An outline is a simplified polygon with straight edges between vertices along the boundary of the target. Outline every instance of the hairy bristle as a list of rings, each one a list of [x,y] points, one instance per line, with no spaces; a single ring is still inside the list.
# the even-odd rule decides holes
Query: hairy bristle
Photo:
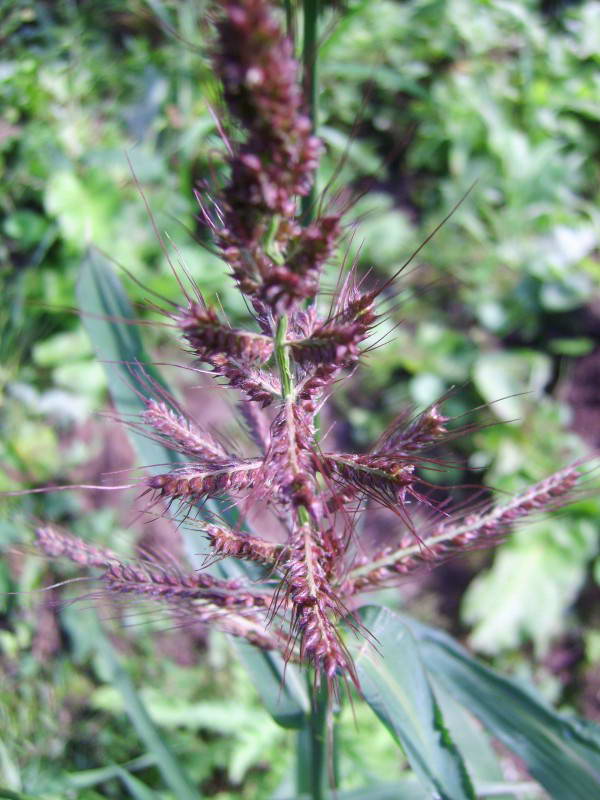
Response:
[[[246,428],[252,439],[262,453],[266,452],[270,444],[270,422],[265,413],[256,403],[243,400],[239,404],[239,411],[245,423]]]

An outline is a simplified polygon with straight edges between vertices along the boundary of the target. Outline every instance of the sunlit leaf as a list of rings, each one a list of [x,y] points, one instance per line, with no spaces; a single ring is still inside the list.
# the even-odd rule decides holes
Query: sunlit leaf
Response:
[[[475,797],[472,785],[461,756],[454,744],[446,727],[426,674],[418,649],[410,632],[397,616],[387,609],[373,606],[361,609],[362,622],[372,638],[357,644],[349,637],[350,648],[354,656],[363,696],[391,733],[401,744],[411,765],[426,787],[444,800],[467,800]]]
[[[448,635],[405,617],[396,617],[400,625],[404,624],[413,632],[428,671],[453,696],[476,716],[490,732],[523,761],[531,775],[544,787],[551,797],[572,800],[586,800],[600,795],[600,726],[582,719],[557,713],[531,689],[499,674],[475,660]]]

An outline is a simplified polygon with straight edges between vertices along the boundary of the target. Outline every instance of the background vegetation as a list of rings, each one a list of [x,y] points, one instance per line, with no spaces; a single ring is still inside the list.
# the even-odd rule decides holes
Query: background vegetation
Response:
[[[600,444],[600,411],[597,395],[600,361],[599,231],[600,8],[598,2],[554,3],[469,0],[350,0],[325,7],[321,53],[320,133],[327,146],[320,185],[333,176],[362,195],[348,215],[360,222],[351,254],[361,267],[386,276],[394,271],[477,178],[476,187],[402,281],[393,332],[337,400],[346,438],[361,446],[376,436],[402,405],[424,406],[455,386],[447,405],[455,415],[489,402],[493,405],[467,419],[490,424],[456,445],[454,482],[492,485],[510,493]],[[221,145],[207,102],[217,93],[205,56],[209,35],[205,1],[7,2],[1,18],[0,104],[2,325],[0,372],[0,490],[94,480],[104,472],[129,466],[132,458],[124,438],[97,412],[107,407],[106,380],[74,308],[78,270],[90,243],[130,271],[123,276],[130,298],[141,303],[152,291],[179,298],[140,195],[141,185],[161,231],[166,229],[204,293],[219,299],[233,319],[246,313],[217,259],[200,246],[193,188],[219,174]],[[0,565],[0,785],[41,798],[121,797],[128,790],[117,764],[160,786],[155,757],[124,717],[124,696],[110,663],[100,654],[93,616],[65,602],[72,593],[32,592],[70,575],[15,547],[29,540],[32,516],[67,524],[80,535],[104,543],[160,545],[160,527],[134,525],[128,501],[65,492],[8,503],[0,519],[0,539],[9,556]],[[476,554],[411,582],[393,601],[423,619],[447,628],[507,672],[533,679],[548,699],[599,720],[598,545],[598,500],[590,498],[545,521],[524,528],[493,555]],[[285,797],[288,734],[272,722],[223,637],[199,631],[169,631],[156,619],[132,632],[120,625],[114,643],[169,745],[207,796],[235,798]],[[396,747],[366,709],[358,705],[356,729],[349,712],[341,727],[347,785],[361,785],[380,774],[399,775],[404,766]],[[167,330],[150,326],[144,334],[149,351],[170,362],[178,352]],[[176,379],[193,406],[220,419],[224,412],[188,377]]]

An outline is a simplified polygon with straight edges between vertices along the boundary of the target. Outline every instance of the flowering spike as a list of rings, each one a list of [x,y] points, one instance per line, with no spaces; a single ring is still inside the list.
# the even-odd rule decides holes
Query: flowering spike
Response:
[[[271,428],[271,444],[266,454],[260,476],[260,482],[265,487],[279,487],[278,499],[284,506],[289,505],[294,508],[305,507],[315,519],[319,519],[322,513],[322,507],[319,501],[315,477],[315,464],[313,436],[309,420],[299,407],[288,399],[273,421]]]
[[[156,430],[166,442],[171,442],[180,452],[208,460],[222,459],[226,458],[227,454],[223,446],[206,432],[200,430],[181,414],[177,413],[163,402],[148,398],[146,402],[146,410],[142,415],[143,422]]]
[[[268,603],[268,595],[261,595],[240,591],[239,582],[220,582],[215,579],[207,582],[202,574],[194,573],[187,575],[146,563],[128,563],[116,562],[109,565],[101,579],[107,590],[117,593],[130,593],[157,599],[164,598],[175,602],[196,600],[209,602],[210,604],[225,608],[254,609],[264,609]]]
[[[228,325],[221,322],[214,310],[205,307],[199,303],[192,303],[186,308],[180,310],[177,316],[178,323],[184,335],[199,358],[210,363],[214,355],[227,356],[250,363],[254,362],[265,363],[270,357],[273,350],[272,340],[266,336],[232,328]]]
[[[317,669],[323,671],[329,683],[333,682],[338,674],[348,673],[355,679],[353,668],[342,642],[334,621],[344,611],[338,598],[331,585],[325,569],[327,558],[320,532],[313,526],[307,523],[299,526],[290,539],[290,554],[286,566],[286,582],[290,599],[293,605],[294,626],[298,629],[300,636],[300,656],[314,664]]]
[[[372,450],[379,454],[395,452],[410,453],[416,452],[438,441],[449,433],[444,424],[450,419],[441,414],[437,404],[433,404],[410,422],[406,418],[406,414],[399,415],[388,427]]]
[[[390,456],[370,455],[338,454],[327,453],[324,457],[324,463],[334,479],[340,482],[343,488],[353,488],[392,509],[399,507],[404,515],[404,508],[409,496],[420,498],[415,489],[416,480],[414,463],[409,463],[405,460]]]
[[[577,465],[573,465],[544,479],[507,503],[486,510],[470,513],[460,518],[449,519],[434,527],[424,541],[417,544],[407,544],[399,550],[388,549],[374,556],[367,566],[361,566],[351,572],[344,590],[351,594],[381,585],[400,575],[412,573],[423,565],[436,565],[453,555],[472,549],[489,547],[497,543],[518,522],[535,513],[552,511],[564,504],[569,495],[574,489],[580,477]]]
[[[288,241],[285,251],[285,263],[274,266],[264,279],[261,299],[277,312],[286,313],[299,301],[314,298],[318,291],[320,274],[324,264],[332,257],[341,233],[339,216],[330,216],[321,218],[307,227],[299,229],[298,233]]]
[[[222,356],[214,356],[211,363],[215,374],[226,379],[230,387],[237,389],[245,395],[249,401],[258,403],[263,408],[268,407],[280,394],[281,389],[277,378],[269,372],[257,368],[247,363]]]
[[[150,490],[154,490],[162,497],[171,500],[181,500],[188,504],[194,504],[211,497],[221,496],[226,493],[237,493],[250,489],[254,486],[258,472],[261,466],[261,461],[248,459],[222,464],[214,464],[210,467],[204,468],[184,467],[175,469],[167,473],[152,476],[146,479],[145,483]]]
[[[227,219],[227,228],[251,230],[254,215],[249,211],[245,219],[239,212],[244,205],[265,212],[293,216],[296,209],[295,196],[308,194],[320,149],[320,142],[312,136],[310,120],[303,109],[304,101],[298,79],[298,65],[293,57],[291,41],[283,34],[265,0],[226,0],[222,4],[224,13],[218,24],[219,42],[215,59],[215,67],[223,82],[225,100],[229,109],[247,131],[246,143],[234,157],[232,163],[232,181],[226,193],[226,203],[237,213],[231,220]]]
[[[288,548],[283,545],[267,541],[240,531],[228,529],[218,526],[211,525],[206,527],[206,534],[215,554],[222,556],[231,556],[264,564],[270,566],[275,566],[288,556]]]
[[[119,561],[119,557],[111,550],[91,545],[76,537],[59,531],[48,525],[37,527],[35,532],[37,545],[48,557],[65,557],[78,564],[89,567],[106,568],[111,564]]]

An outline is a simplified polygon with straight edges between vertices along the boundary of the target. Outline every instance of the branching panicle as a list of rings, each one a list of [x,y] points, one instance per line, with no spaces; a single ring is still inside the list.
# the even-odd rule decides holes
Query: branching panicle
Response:
[[[534,513],[555,509],[568,500],[580,476],[576,465],[557,473],[504,505],[455,515],[440,512],[419,468],[442,462],[421,455],[428,448],[443,444],[451,436],[438,402],[412,418],[400,414],[365,454],[329,450],[319,434],[317,414],[340,377],[358,368],[362,356],[374,347],[372,336],[381,318],[379,302],[394,278],[367,291],[351,267],[325,313],[319,298],[321,272],[326,262],[335,261],[343,227],[339,216],[328,213],[311,220],[298,201],[309,194],[322,145],[312,132],[299,81],[299,66],[267,0],[220,0],[214,61],[229,117],[242,129],[228,139],[228,180],[207,209],[200,197],[202,216],[254,318],[253,330],[234,327],[205,303],[199,290],[166,313],[198,360],[209,367],[215,382],[240,391],[242,415],[258,456],[245,456],[237,446],[228,447],[187,419],[165,392],[149,385],[141,387],[146,406],[141,421],[131,424],[186,457],[177,466],[142,480],[143,493],[188,516],[206,512],[205,501],[226,496],[228,506],[222,518],[229,521],[239,512],[239,521],[202,525],[208,544],[207,565],[226,556],[249,561],[264,581],[219,581],[205,571],[189,574],[151,560],[124,561],[111,551],[97,548],[46,526],[37,530],[38,545],[47,556],[63,556],[80,565],[101,570],[98,580],[106,593],[135,596],[168,604],[170,612],[187,621],[211,623],[264,649],[276,649],[287,658],[311,665],[332,687],[340,677],[358,682],[339,624],[356,593],[378,587],[465,550],[495,543],[518,521]],[[355,518],[372,507],[392,510],[404,535],[398,544],[365,558]],[[268,542],[251,529],[252,511],[257,506],[273,515],[285,533],[281,543]],[[429,515],[427,523],[418,522],[424,509]]]
[[[183,575],[177,572],[142,563],[111,563],[101,578],[102,584],[108,591],[118,593],[129,593],[156,599],[164,598],[173,602],[192,601],[206,602],[224,608],[253,609],[264,609],[268,603],[268,596],[239,591],[239,586],[230,582],[220,582],[214,579],[210,581],[202,580],[211,577],[200,574]]]

